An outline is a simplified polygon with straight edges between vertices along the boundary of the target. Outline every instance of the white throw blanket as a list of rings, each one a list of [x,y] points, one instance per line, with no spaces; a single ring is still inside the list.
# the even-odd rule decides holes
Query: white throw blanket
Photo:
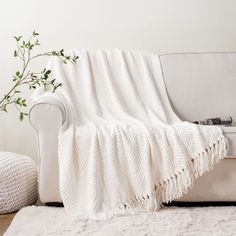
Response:
[[[163,80],[159,57],[150,53],[114,49],[107,51],[79,51],[73,50],[69,54],[79,56],[77,65],[69,64],[65,65],[57,59],[50,60],[50,66],[56,79],[62,82],[63,86],[57,91],[56,95],[62,102],[66,108],[66,120],[59,133],[59,156],[60,190],[65,208],[73,215],[85,218],[105,218],[127,213],[134,214],[138,212],[158,210],[163,202],[168,202],[183,195],[192,184],[195,179],[211,169],[214,163],[226,156],[227,142],[220,128],[207,126],[200,126],[179,120],[170,105]]]

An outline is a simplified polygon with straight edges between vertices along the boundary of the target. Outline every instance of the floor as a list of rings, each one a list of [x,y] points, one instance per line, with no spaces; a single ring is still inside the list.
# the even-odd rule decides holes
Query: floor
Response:
[[[10,224],[14,217],[16,213],[12,213],[8,214],[0,215],[0,236],[4,235],[3,234],[6,230]]]

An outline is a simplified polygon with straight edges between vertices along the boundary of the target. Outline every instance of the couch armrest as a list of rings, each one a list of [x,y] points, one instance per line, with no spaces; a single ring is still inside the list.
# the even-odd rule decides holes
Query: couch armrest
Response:
[[[37,133],[38,141],[38,153],[39,175],[39,190],[40,200],[45,203],[46,202],[54,202],[56,201],[61,202],[61,197],[59,191],[59,181],[58,158],[58,133],[65,120],[65,109],[62,103],[58,99],[51,97],[44,97],[37,101],[32,107],[29,115],[30,121],[32,125],[35,129]]]
[[[59,118],[61,122],[60,121],[61,124],[59,125],[63,125],[66,115],[65,108],[63,104],[59,99],[52,97],[43,97],[34,103],[30,110],[30,114],[29,118],[32,125],[35,129],[42,128],[44,128],[45,124],[48,123],[53,123],[55,122],[55,118],[57,119]],[[49,120],[46,123],[45,120]]]

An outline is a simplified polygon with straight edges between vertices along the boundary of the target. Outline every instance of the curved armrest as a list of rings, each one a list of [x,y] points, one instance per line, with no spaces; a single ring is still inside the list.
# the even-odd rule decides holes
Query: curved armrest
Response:
[[[30,111],[29,118],[32,125],[37,131],[38,143],[38,152],[39,174],[39,193],[41,202],[54,202],[56,201],[61,202],[61,198],[59,190],[59,179],[58,156],[58,133],[64,122],[66,117],[65,108],[61,101],[59,99],[52,97],[41,97],[32,107]]]
[[[43,128],[47,124],[54,125],[58,124],[59,120],[60,126],[64,123],[66,116],[66,111],[64,106],[60,100],[54,97],[43,97],[40,99],[31,107],[29,117],[30,121],[32,125],[35,129],[39,129]]]

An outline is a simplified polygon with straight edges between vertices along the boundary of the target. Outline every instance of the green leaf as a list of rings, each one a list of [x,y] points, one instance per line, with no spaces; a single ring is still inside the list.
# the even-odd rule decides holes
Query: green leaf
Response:
[[[17,78],[18,77],[20,76],[20,72],[18,70],[16,73]]]
[[[40,45],[39,40],[37,39],[35,43],[35,45],[41,46]]]
[[[44,73],[47,75],[49,75],[51,72],[51,70],[48,70]]]
[[[40,34],[38,33],[34,30],[32,34],[34,36],[38,36]]]
[[[60,51],[60,55],[64,57],[64,49],[61,49]]]
[[[28,114],[26,113],[20,112],[19,118],[21,122],[22,120],[23,122],[24,116],[28,116]]]
[[[19,119],[21,121],[23,121],[24,117],[24,113],[22,112],[20,112]]]
[[[58,52],[54,51],[52,51],[52,55],[57,56],[59,55]]]
[[[7,112],[6,104],[1,110],[7,113],[8,111]]]
[[[48,75],[46,73],[45,76],[44,75],[43,79],[46,80],[48,79]]]
[[[16,37],[15,35],[14,37],[17,42],[19,42],[21,40],[22,36]]]
[[[62,86],[62,83],[57,83],[54,87],[52,92],[54,93],[57,89],[58,87]]]
[[[14,51],[14,57],[17,57],[18,55],[17,51],[15,49]]]
[[[20,105],[21,98],[19,96],[15,101],[16,104]]]

